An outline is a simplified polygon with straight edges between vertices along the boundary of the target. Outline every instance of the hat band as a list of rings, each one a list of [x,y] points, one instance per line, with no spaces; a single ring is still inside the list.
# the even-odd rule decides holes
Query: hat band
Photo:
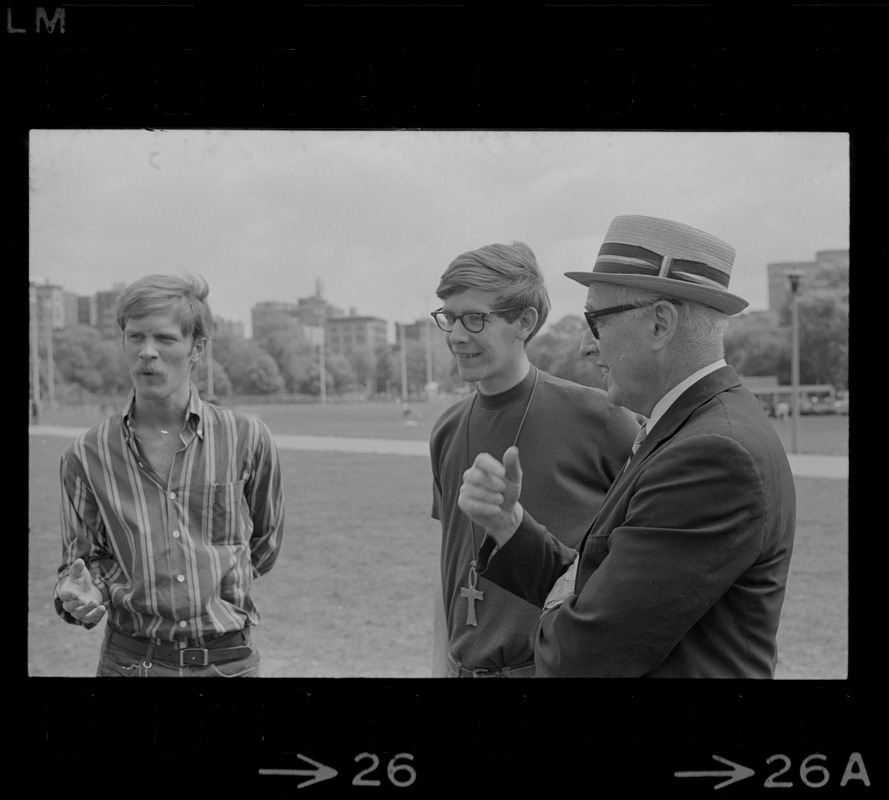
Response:
[[[692,283],[708,283],[716,285],[724,289],[728,287],[730,276],[724,272],[701,262],[682,259],[669,259],[643,247],[616,243],[604,243],[600,249],[593,272],[600,273],[636,274],[671,278]],[[663,266],[667,268],[665,274],[661,274]]]

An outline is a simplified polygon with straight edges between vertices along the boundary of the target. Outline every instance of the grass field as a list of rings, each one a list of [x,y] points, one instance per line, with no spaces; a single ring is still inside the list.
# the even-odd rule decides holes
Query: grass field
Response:
[[[287,534],[280,558],[273,571],[258,582],[254,593],[263,617],[254,637],[262,653],[265,677],[426,677],[431,660],[431,587],[437,563],[439,526],[429,517],[431,473],[426,457],[281,451],[287,509]],[[848,483],[844,480],[797,478],[798,522],[794,555],[779,636],[778,679],[845,679],[848,637]],[[52,609],[51,594],[60,555],[58,515],[58,459],[68,442],[64,437],[29,436],[29,555],[28,674],[34,676],[93,676],[103,625],[89,632],[63,623]],[[433,404],[379,404],[243,407],[266,420],[274,433],[426,439],[444,403]],[[800,452],[809,454],[848,455],[848,417],[803,417],[800,421]],[[45,415],[41,423],[85,427],[101,420],[99,408]],[[774,423],[788,448],[791,422]]]

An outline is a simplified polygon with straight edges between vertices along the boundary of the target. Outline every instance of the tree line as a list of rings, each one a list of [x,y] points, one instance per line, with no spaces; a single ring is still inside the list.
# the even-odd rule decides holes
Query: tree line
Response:
[[[213,393],[218,400],[233,395],[317,397],[321,391],[321,351],[297,331],[280,328],[255,339],[220,334],[212,339]],[[400,342],[346,356],[325,352],[323,378],[327,395],[342,396],[357,392],[366,397],[401,397],[404,385],[410,397],[422,397],[430,381],[442,392],[455,392],[465,388],[457,373],[443,334],[433,328],[429,342],[407,338],[403,357]],[[97,329],[83,325],[55,331],[52,338],[54,396],[61,402],[83,402],[127,393],[131,385],[120,335],[104,339]],[[832,384],[838,389],[848,389],[848,294],[841,281],[831,280],[799,297],[800,382],[804,384]],[[791,383],[791,310],[785,307],[778,314],[754,313],[732,317],[725,339],[725,358],[743,376],[776,376],[781,384]],[[580,358],[578,348],[587,325],[579,314],[552,322],[527,345],[530,361],[550,373],[589,386],[601,386],[601,376],[591,359]],[[207,358],[200,360],[194,379],[199,389],[206,391],[208,384]],[[41,365],[41,397],[47,397],[46,342],[38,348]]]

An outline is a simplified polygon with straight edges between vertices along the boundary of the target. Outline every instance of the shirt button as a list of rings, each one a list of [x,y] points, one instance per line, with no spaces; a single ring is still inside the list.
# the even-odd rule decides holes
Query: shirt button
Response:
[[[187,626],[187,622],[183,620],[179,622],[179,627],[182,628],[186,628]]]
[[[173,537],[178,539],[180,537],[180,533],[178,530],[174,530],[172,534]]]
[[[185,581],[185,576],[181,574],[177,576],[177,581],[181,583]]]
[[[175,492],[170,492],[169,494],[169,498],[171,499],[175,499],[176,495]]]

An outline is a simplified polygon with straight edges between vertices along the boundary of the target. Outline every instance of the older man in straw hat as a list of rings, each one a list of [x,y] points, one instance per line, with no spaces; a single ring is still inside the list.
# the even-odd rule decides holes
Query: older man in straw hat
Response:
[[[612,221],[592,273],[571,272],[567,276],[589,287],[585,316],[590,328],[580,347],[602,369],[610,399],[647,418],[631,459],[608,493],[576,555],[525,512],[520,503],[522,475],[517,448],[508,450],[501,461],[482,453],[465,475],[459,507],[494,538],[479,560],[484,576],[543,609],[535,644],[536,676],[772,678],[777,658],[776,637],[791,555],[795,524],[795,486],[784,450],[761,406],[723,359],[723,335],[730,316],[746,308],[746,301],[728,292],[734,249],[712,235],[677,222],[642,216],[619,216]]]

